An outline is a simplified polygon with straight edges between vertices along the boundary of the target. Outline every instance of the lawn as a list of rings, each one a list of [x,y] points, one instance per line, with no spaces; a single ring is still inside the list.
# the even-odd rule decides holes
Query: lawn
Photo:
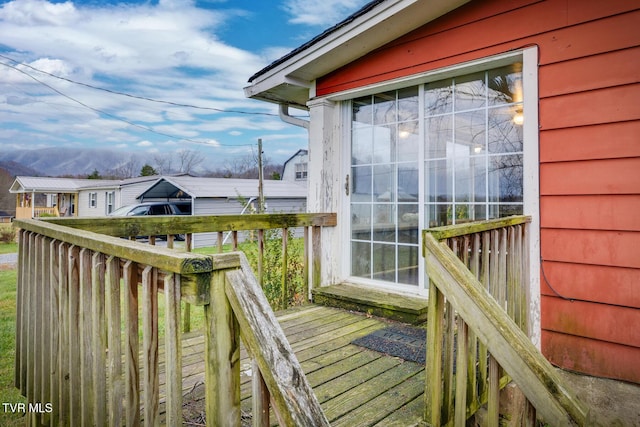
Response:
[[[0,402],[5,403],[11,403],[26,402],[14,385],[15,329],[16,305],[16,269],[0,270],[0,382]],[[24,418],[19,414],[15,414],[5,411],[4,404],[0,411],[0,426],[13,426],[24,425]]]

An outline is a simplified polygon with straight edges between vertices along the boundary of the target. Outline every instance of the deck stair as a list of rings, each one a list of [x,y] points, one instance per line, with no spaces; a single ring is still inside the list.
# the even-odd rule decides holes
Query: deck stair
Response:
[[[317,288],[313,290],[313,301],[318,304],[366,313],[372,315],[391,319],[407,323],[418,324],[425,322],[427,317],[428,299],[419,297],[393,293],[383,290],[379,290],[348,283]]]

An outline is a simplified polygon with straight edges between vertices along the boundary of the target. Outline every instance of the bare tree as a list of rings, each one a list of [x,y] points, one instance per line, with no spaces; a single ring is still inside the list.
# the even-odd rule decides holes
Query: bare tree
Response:
[[[115,168],[109,175],[118,178],[123,179],[130,178],[138,176],[139,172],[141,168],[140,162],[134,159],[132,159],[127,162]]]
[[[181,149],[176,152],[178,158],[179,164],[179,172],[188,174],[192,172],[198,166],[203,163],[204,159],[203,155],[198,151],[185,149]]]
[[[173,156],[169,154],[170,155],[162,155],[158,154],[154,156],[153,160],[155,164],[155,169],[159,175],[169,174],[172,173],[172,164]]]

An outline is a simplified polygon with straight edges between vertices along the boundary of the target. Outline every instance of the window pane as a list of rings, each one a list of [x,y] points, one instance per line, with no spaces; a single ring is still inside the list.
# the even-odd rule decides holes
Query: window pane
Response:
[[[359,277],[369,278],[371,273],[371,244],[367,242],[352,242],[351,249],[351,253],[352,275]]]
[[[399,202],[418,202],[419,192],[418,183],[419,177],[418,162],[412,163],[398,164],[398,173],[397,196]]]
[[[374,173],[374,186],[373,190],[377,201],[382,202],[392,202],[396,200],[394,182],[395,169],[393,165],[378,165],[373,167]]]
[[[417,120],[419,116],[419,111],[418,87],[412,87],[410,88],[402,89],[398,91],[398,115],[397,120],[401,122],[412,120]]]
[[[358,240],[371,240],[371,205],[367,204],[351,204],[351,216],[352,238]]]
[[[375,126],[373,130],[374,131],[373,156],[373,163],[387,163],[395,161],[396,142],[396,124],[384,126]]]
[[[521,124],[517,124],[514,117],[518,114],[522,114],[522,106],[519,104],[514,106],[494,108],[488,110],[488,148],[490,153],[522,152],[523,148],[523,128]]]
[[[374,204],[373,207],[373,241],[391,242],[396,242],[395,206],[390,204]]]
[[[395,282],[396,277],[396,249],[395,245],[377,243],[373,243],[373,262],[372,279]]]
[[[372,124],[372,96],[366,96],[353,100],[352,105],[352,120],[357,123],[364,124]]]
[[[396,121],[396,91],[390,92],[374,95],[374,124],[382,124],[391,123]]]
[[[486,105],[486,97],[485,74],[484,72],[479,72],[455,78],[454,80],[455,106],[455,111],[459,111],[480,108]]]
[[[398,153],[397,157],[399,161],[412,161],[416,160],[419,152],[419,127],[417,121],[399,123],[398,128],[397,147]]]
[[[481,150],[485,147],[486,127],[485,110],[478,110],[469,112],[455,114],[455,128],[456,156],[460,155],[467,156],[476,153],[476,150]]]
[[[398,205],[398,242],[403,243],[409,243],[418,244],[418,204],[409,204],[407,205]]]
[[[426,206],[426,216],[425,223],[430,228],[448,225],[452,224],[452,215],[453,205],[449,204],[431,204]]]
[[[522,63],[518,63],[488,71],[488,101],[489,105],[498,105],[511,103],[522,102]]]
[[[351,178],[352,184],[352,201],[359,202],[372,202],[372,166],[355,166],[351,168],[352,174]]]
[[[523,202],[523,172],[522,153],[517,155],[489,156],[489,169],[488,173],[489,193],[489,202]]]
[[[451,161],[447,160],[434,160],[426,162],[426,174],[425,174],[427,181],[426,188],[428,197],[426,201],[433,202],[447,202],[452,200],[453,176],[451,164]]]
[[[453,90],[450,79],[440,81],[431,83],[425,85],[425,112],[427,116],[437,115],[438,114],[449,113],[453,111],[453,98],[452,96]]]
[[[453,140],[453,126],[452,115],[445,115],[428,118],[426,121],[426,157],[431,159],[436,158],[442,158],[446,157],[446,153],[447,143],[451,143]]]
[[[370,126],[355,126],[352,131],[352,164],[369,164],[372,162],[373,132],[373,128]]]
[[[417,286],[419,284],[418,267],[418,246],[398,246],[398,282]]]

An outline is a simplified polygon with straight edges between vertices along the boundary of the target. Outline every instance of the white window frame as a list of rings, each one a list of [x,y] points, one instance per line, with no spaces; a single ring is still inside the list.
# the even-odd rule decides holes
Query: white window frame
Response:
[[[115,205],[115,191],[108,191],[106,192],[105,193],[105,214],[109,214],[114,211]]]
[[[89,208],[93,209],[97,208],[98,203],[97,202],[97,192],[89,192],[88,195]]]
[[[348,143],[341,143],[342,153],[341,176],[350,175],[351,142],[351,100],[359,97],[426,83],[443,79],[495,68],[518,61],[523,62],[523,108],[525,112],[523,128],[523,213],[532,217],[530,228],[529,266],[531,279],[529,290],[530,310],[538,314],[532,318],[532,335],[535,343],[539,344],[539,318],[539,293],[540,285],[539,272],[540,260],[539,183],[539,162],[538,107],[538,55],[537,46],[521,50],[493,56],[432,71],[342,92],[328,96],[328,100],[340,103],[341,107],[340,117],[342,130],[341,139]],[[384,288],[396,292],[405,292],[416,293],[416,286],[405,286],[396,284],[388,285],[384,283],[350,276],[351,264],[350,256],[342,256],[341,275],[348,281]],[[350,197],[342,192],[340,221],[345,225],[342,229],[342,241],[350,242]],[[428,281],[423,260],[419,264],[421,281],[418,287],[418,295],[428,296]],[[419,203],[421,227],[424,227],[424,192],[421,192]],[[424,183],[424,165],[419,168],[419,182]],[[423,90],[421,86],[420,93],[420,107],[423,112]],[[420,158],[424,160],[424,144],[420,144]],[[424,121],[420,120],[420,133],[424,136]],[[343,246],[346,254],[350,253],[349,247]]]

